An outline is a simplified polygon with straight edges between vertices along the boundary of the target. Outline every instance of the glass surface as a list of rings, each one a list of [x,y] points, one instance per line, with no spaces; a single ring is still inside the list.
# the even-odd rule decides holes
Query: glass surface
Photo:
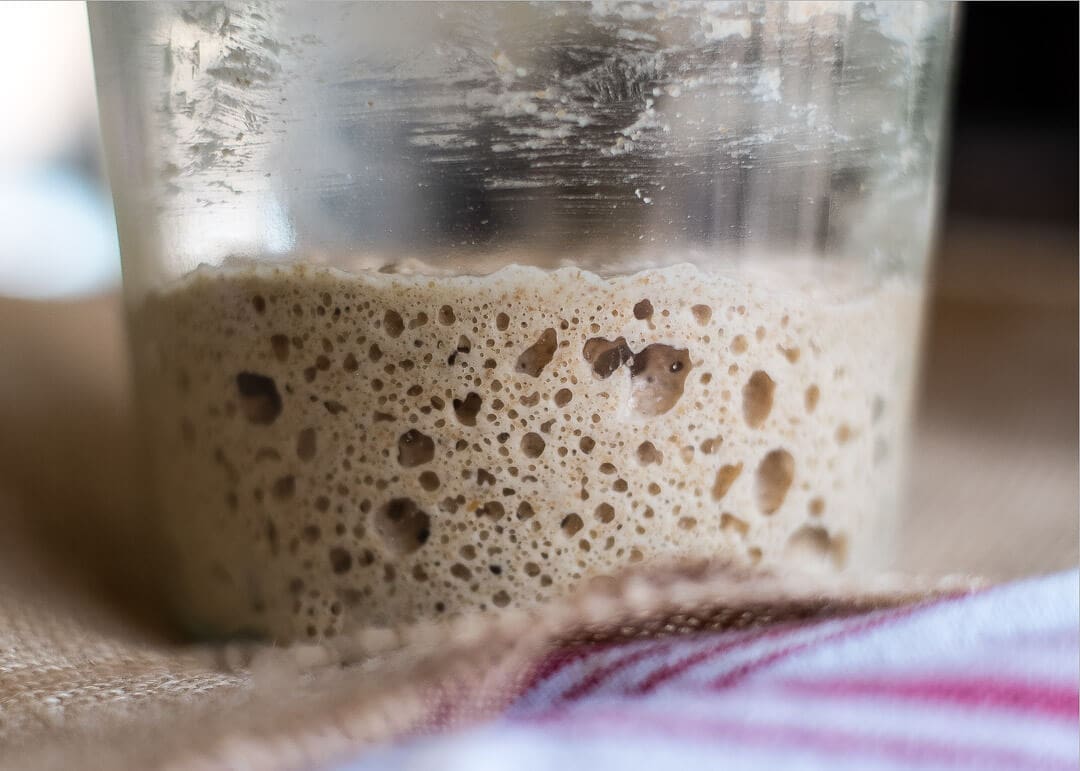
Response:
[[[194,627],[302,638],[468,610],[530,605],[636,562],[708,557],[873,570],[888,558],[918,337],[922,280],[937,200],[939,153],[954,8],[943,3],[496,3],[90,4],[95,64],[123,257],[155,509],[175,558],[169,569],[179,610]]]

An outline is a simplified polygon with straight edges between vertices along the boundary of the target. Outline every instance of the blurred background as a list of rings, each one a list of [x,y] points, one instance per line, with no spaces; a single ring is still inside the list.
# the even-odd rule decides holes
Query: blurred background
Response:
[[[1077,3],[979,3],[965,6],[957,55],[947,201],[935,271],[935,294],[930,308],[920,423],[911,481],[911,515],[902,535],[907,570],[973,571],[1001,578],[1059,568],[1077,562],[1077,316],[1078,270]],[[120,307],[114,293],[119,283],[119,257],[107,184],[103,179],[86,13],[83,3],[8,2],[0,4],[0,86],[6,116],[0,123],[0,372],[0,509],[22,513],[21,524],[50,541],[50,552],[75,570],[94,564],[96,580],[123,585],[123,576],[109,574],[107,523],[134,505],[130,469],[132,449]],[[88,540],[55,516],[72,518],[76,501],[79,517],[102,516],[101,537]]]

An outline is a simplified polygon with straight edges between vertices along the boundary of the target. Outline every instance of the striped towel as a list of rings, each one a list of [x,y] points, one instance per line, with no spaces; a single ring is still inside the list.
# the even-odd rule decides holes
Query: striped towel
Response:
[[[616,769],[620,771],[715,768],[750,769],[1063,769],[1078,769],[1080,650],[1080,574],[1073,571],[996,587],[974,595],[856,617],[751,630],[578,648],[556,652],[538,665],[522,694],[499,720],[461,733],[413,739],[335,767],[340,771],[495,769]]]

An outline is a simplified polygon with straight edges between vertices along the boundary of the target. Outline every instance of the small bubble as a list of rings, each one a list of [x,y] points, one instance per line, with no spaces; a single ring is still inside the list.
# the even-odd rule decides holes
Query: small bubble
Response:
[[[846,538],[841,535],[833,538],[825,528],[813,525],[804,525],[790,536],[785,551],[786,558],[798,561],[805,567],[821,570],[839,570],[843,568],[847,558]]]
[[[425,471],[420,474],[419,479],[419,483],[424,490],[431,492],[437,489],[440,485],[440,481],[437,475],[431,471]]]
[[[837,429],[835,434],[837,442],[842,445],[850,441],[853,436],[853,432],[849,425],[845,424],[840,425]]]
[[[289,356],[289,341],[287,336],[282,334],[274,334],[270,339],[271,347],[275,357],[278,361],[285,362]]]
[[[435,450],[434,441],[428,436],[414,429],[410,429],[399,437],[397,462],[403,467],[410,468],[422,465],[429,462],[434,458]]]
[[[261,295],[257,294],[252,297],[252,304],[256,312],[260,314],[264,314],[266,307],[266,303],[265,298]]]
[[[596,508],[594,514],[597,520],[605,524],[613,521],[615,514],[614,507],[607,503],[601,503]]]
[[[456,563],[451,566],[450,571],[451,575],[461,580],[470,580],[472,577],[472,571],[466,566],[460,563]]]
[[[505,508],[499,501],[490,501],[477,509],[476,516],[487,517],[494,521],[501,520],[505,514]]]
[[[812,413],[818,404],[820,397],[820,388],[816,385],[812,385],[805,391],[805,406],[808,413]]]
[[[351,554],[345,549],[341,547],[334,547],[329,550],[328,555],[332,571],[336,574],[342,574],[349,571],[352,565],[353,559]]]
[[[721,516],[721,530],[727,532],[732,532],[737,533],[740,537],[745,537],[749,529],[748,524],[743,520],[729,513],[725,512]]]
[[[758,466],[756,474],[756,491],[759,509],[766,515],[774,514],[783,503],[792,483],[794,475],[794,460],[790,453],[782,449],[777,449],[768,453]]]
[[[800,349],[797,347],[792,347],[788,348],[778,345],[778,349],[791,364],[797,363],[800,357],[801,353]]]
[[[697,304],[692,306],[691,311],[696,321],[703,326],[709,323],[712,316],[712,310],[710,306],[702,304]]]
[[[456,399],[453,400],[453,409],[456,417],[461,424],[467,426],[476,426],[476,417],[482,405],[482,400],[478,393],[473,392],[469,392],[464,400]]]
[[[504,590],[501,590],[492,596],[492,601],[495,606],[501,608],[505,607],[509,604],[511,599],[508,593]]]
[[[748,343],[744,335],[738,335],[733,339],[730,347],[732,352],[736,354],[743,354],[748,348]]]
[[[409,554],[416,551],[429,539],[431,522],[428,514],[417,507],[414,501],[408,498],[396,498],[391,500],[377,512],[374,523],[375,530],[389,551],[397,555]]]
[[[561,520],[560,527],[567,536],[573,536],[583,528],[584,524],[580,516],[575,513],[571,513]]]
[[[712,497],[716,500],[721,500],[727,493],[735,481],[741,473],[743,465],[741,462],[736,464],[724,464],[717,472],[712,490]]]
[[[637,451],[637,456],[640,463],[644,466],[652,464],[660,464],[663,460],[663,455],[655,446],[651,441],[645,441],[638,446]]]
[[[809,501],[808,508],[809,514],[816,517],[820,517],[824,513],[825,507],[824,499],[820,497],[815,497]]]
[[[591,365],[594,375],[602,379],[608,378],[620,367],[625,363],[632,360],[634,355],[623,336],[614,340],[598,337],[587,341],[582,350],[584,360]]]
[[[440,323],[447,326],[453,324],[456,319],[454,311],[452,307],[448,305],[443,305],[438,312],[438,319]]]
[[[282,411],[282,400],[273,379],[266,376],[248,372],[241,372],[236,377],[236,382],[241,409],[248,421],[260,425],[268,425],[274,422]]]
[[[400,314],[393,310],[387,310],[384,316],[383,322],[384,328],[388,335],[392,338],[397,338],[404,331],[404,323]]]
[[[425,312],[419,312],[416,317],[411,320],[408,326],[410,330],[413,330],[425,326],[428,322],[429,318]]]
[[[357,372],[359,365],[358,360],[354,354],[350,352],[345,357],[342,365],[344,370],[348,372]]]
[[[317,446],[316,432],[314,428],[305,428],[299,432],[297,438],[296,451],[298,458],[304,461],[310,461],[315,455],[317,450]]]
[[[583,436],[579,442],[579,447],[584,454],[589,454],[594,448],[596,443],[595,440],[588,436]]]
[[[768,417],[772,409],[776,384],[766,372],[759,370],[753,373],[742,389],[743,405],[743,414],[746,424],[752,428],[759,428]]]
[[[651,303],[648,299],[643,299],[634,305],[633,310],[634,317],[639,320],[648,320],[653,314],[653,307]]]
[[[521,449],[527,457],[534,458],[539,457],[543,452],[546,446],[545,440],[538,434],[534,432],[529,432],[522,437],[521,444]]]
[[[509,316],[505,313],[500,312],[496,317],[496,325],[497,329],[501,331],[505,331],[509,326],[510,320]]]
[[[685,530],[692,530],[698,525],[698,521],[695,517],[681,517],[678,522],[678,528]]]
[[[571,401],[573,397],[572,392],[566,388],[562,388],[555,393],[554,400],[555,404],[559,407],[563,407]]]
[[[548,328],[541,335],[537,342],[524,351],[519,357],[516,364],[516,371],[535,378],[539,376],[544,367],[551,362],[557,349],[557,336],[554,329]]]
[[[663,344],[651,344],[633,357],[630,369],[632,382],[631,405],[638,412],[647,416],[655,416],[669,412],[683,395],[685,380],[691,368],[688,351]]]

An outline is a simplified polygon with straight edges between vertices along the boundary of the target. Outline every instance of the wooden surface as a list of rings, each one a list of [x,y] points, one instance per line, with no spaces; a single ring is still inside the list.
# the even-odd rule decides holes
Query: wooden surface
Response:
[[[1078,564],[1077,247],[1075,233],[1018,232],[968,227],[948,231],[936,274],[937,292],[929,314],[922,401],[912,461],[908,513],[900,535],[902,569],[933,574],[970,571],[998,579],[1048,571]],[[9,547],[0,558],[0,571],[65,570],[77,590],[99,592],[130,605],[152,608],[153,598],[140,571],[153,570],[132,531],[137,531],[135,455],[121,310],[115,295],[68,303],[38,303],[0,299],[0,534]]]

